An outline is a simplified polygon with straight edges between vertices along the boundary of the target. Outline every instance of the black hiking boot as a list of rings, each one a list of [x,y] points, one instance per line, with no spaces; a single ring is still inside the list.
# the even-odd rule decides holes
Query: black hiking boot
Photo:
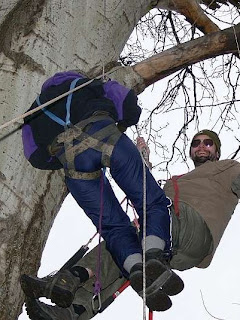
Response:
[[[172,304],[172,303],[170,299],[167,294],[164,293],[159,286],[152,286],[152,282],[150,278],[146,277],[146,304],[150,310],[155,311],[164,311],[170,308]],[[129,279],[132,287],[142,298],[143,296],[143,265],[142,263],[138,263],[131,268]]]
[[[57,304],[60,307],[65,308],[69,307],[72,303],[76,291],[81,283],[80,278],[76,277],[68,270],[58,272],[52,276],[51,275],[43,278],[40,278],[28,275],[25,274],[21,276],[20,283],[21,281],[21,286],[26,296],[36,299],[40,297],[45,297],[51,299],[52,302]]]
[[[28,315],[30,319],[35,320],[75,320],[79,319],[79,315],[75,313],[73,306],[70,306],[70,308],[61,308],[57,306],[51,306],[34,299],[27,297],[26,298],[26,310]]]
[[[165,260],[163,251],[159,249],[151,249],[146,252],[146,277],[154,284],[156,280],[156,285],[158,284],[167,295],[172,296],[180,293],[184,289],[184,284],[182,280],[174,271],[170,269]]]
[[[167,310],[171,307],[172,303],[169,296],[175,295],[179,293],[183,290],[184,286],[183,282],[179,276],[170,269],[167,265],[165,261],[164,256],[162,251],[158,249],[151,249],[146,252],[146,303],[149,309],[155,311],[163,311]],[[134,265],[130,272],[129,278],[131,285],[136,292],[141,296],[143,295],[143,267],[141,263]]]

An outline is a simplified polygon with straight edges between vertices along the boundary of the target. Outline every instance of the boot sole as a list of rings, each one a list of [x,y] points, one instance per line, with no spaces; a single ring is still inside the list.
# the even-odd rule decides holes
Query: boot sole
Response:
[[[26,297],[25,301],[26,305],[26,311],[30,319],[35,320],[54,320],[51,316],[42,310],[41,306],[41,302],[37,301],[37,300]]]
[[[69,291],[65,289],[58,287],[57,285],[53,286],[53,288],[49,295],[46,291],[46,281],[41,279],[29,276],[24,274],[25,275],[22,275],[20,280],[21,282],[21,286],[26,296],[30,297],[34,299],[38,299],[40,297],[45,297],[49,299],[60,307],[65,308],[69,307],[72,303],[74,298],[74,295]]]
[[[146,294],[146,304],[149,309],[153,311],[165,311],[171,308],[172,304],[171,300],[168,296],[168,295],[164,293],[161,289],[156,289],[156,290],[151,293],[152,294],[147,294],[147,291]]]
[[[172,305],[172,303],[169,297],[168,296],[161,288],[162,278],[159,284],[159,278],[152,283],[150,282],[148,277],[148,279],[146,279],[146,303],[149,309],[153,311],[165,311],[169,309]],[[142,297],[143,295],[143,273],[141,270],[137,270],[132,274],[130,276],[130,282],[133,289]]]
[[[146,262],[146,277],[152,280],[152,285],[150,286],[161,288],[163,292],[170,296],[173,296],[180,293],[183,289],[184,288],[184,284],[181,278],[164,264],[160,261],[155,259],[152,259]]]
[[[131,274],[129,279],[132,287],[138,294],[141,292],[142,292],[143,286],[143,272],[139,270],[138,270]],[[148,279],[146,279],[146,287],[147,287],[152,283],[148,281]]]

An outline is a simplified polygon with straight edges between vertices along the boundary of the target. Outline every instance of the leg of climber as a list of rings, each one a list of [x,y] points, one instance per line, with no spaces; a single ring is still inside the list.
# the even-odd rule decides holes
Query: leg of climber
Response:
[[[92,289],[96,280],[94,276],[84,283],[77,289],[72,305],[65,309],[55,306],[47,305],[33,298],[26,297],[26,309],[29,316],[32,320],[48,320],[71,319],[84,320],[94,317],[95,313],[92,307],[92,295],[93,297]],[[111,300],[112,296],[127,280],[121,275],[120,271],[114,262],[110,254],[106,249],[105,242],[101,242],[101,283],[102,281],[101,297],[102,307],[106,306],[114,300]],[[79,267],[95,271],[96,268],[99,245],[93,249],[75,264],[74,267]],[[29,289],[36,290],[40,285],[40,279],[36,278]]]
[[[103,208],[103,215],[101,221],[101,235],[106,242],[107,247],[122,272],[126,274],[126,270],[124,270],[123,265],[124,262],[129,255],[135,255],[136,263],[142,261],[142,251],[135,228],[132,225],[128,217],[122,209],[115,195],[107,178],[102,176],[101,178],[92,180],[85,181],[77,179],[67,178],[66,181],[68,188],[79,205],[93,222],[97,229],[99,228],[99,213]],[[103,183],[103,189],[101,192],[101,183]],[[101,209],[101,200],[103,206]],[[121,246],[119,241],[121,238]],[[101,182],[102,178],[104,181]]]
[[[27,297],[25,301],[26,305],[26,311],[28,315],[31,320],[86,320],[90,318],[86,317],[82,317],[84,314],[85,309],[82,309],[82,313],[79,309],[79,313],[76,313],[77,309],[75,309],[73,305],[67,308],[63,308],[56,306],[51,306],[39,301],[32,298]]]
[[[171,302],[167,295],[173,295],[182,291],[184,285],[182,281],[167,265],[164,258],[163,250],[169,249],[170,245],[170,214],[168,208],[169,202],[161,188],[158,185],[146,167],[146,216],[147,220],[146,233],[146,263],[147,289],[149,293],[147,297],[147,303],[150,307],[150,299],[151,301],[151,309],[156,310],[166,310],[171,306]],[[142,159],[138,151],[131,141],[123,134],[114,148],[111,160],[111,173],[114,179],[129,198],[138,212],[140,224],[142,230],[143,222],[143,168]],[[141,296],[142,292],[142,264],[135,264],[134,257],[130,255],[124,262],[124,267],[130,274],[130,280],[133,287]],[[158,304],[161,298],[162,304]],[[153,299],[156,303],[152,303]]]
[[[75,293],[79,286],[89,279],[89,273],[87,269],[78,266],[69,270],[58,271],[55,275],[51,275],[43,278],[37,278],[39,277],[23,274],[20,279],[21,286],[26,296],[30,297],[35,299],[41,297],[45,297],[51,299],[51,301],[61,307],[65,308],[70,306],[74,298]]]
[[[142,261],[142,251],[140,243],[134,227],[132,226],[129,218],[123,210],[118,201],[107,178],[102,176],[103,177],[88,180],[78,179],[66,176],[66,183],[69,190],[79,205],[92,221],[97,229],[99,226],[100,212],[103,211],[103,215],[101,223],[102,229],[101,234],[105,241],[109,250],[120,269],[126,273],[123,267],[123,264],[127,257],[134,254],[136,263]],[[89,148],[81,153],[76,155],[75,160],[75,166],[76,172],[93,172],[102,168],[102,158],[103,152],[93,148]],[[93,123],[87,128],[86,133],[92,135],[108,125],[110,121],[106,120]],[[105,137],[104,141],[107,141],[109,137]],[[121,239],[121,246],[119,243],[119,239]],[[119,132],[116,127],[116,132]]]

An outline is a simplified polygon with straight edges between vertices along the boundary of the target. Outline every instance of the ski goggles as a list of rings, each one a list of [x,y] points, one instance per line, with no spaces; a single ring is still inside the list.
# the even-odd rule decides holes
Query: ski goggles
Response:
[[[206,147],[210,147],[213,146],[214,143],[212,139],[202,139],[204,140],[198,139],[194,139],[191,144],[192,149],[193,148],[197,148],[201,143],[202,142]]]

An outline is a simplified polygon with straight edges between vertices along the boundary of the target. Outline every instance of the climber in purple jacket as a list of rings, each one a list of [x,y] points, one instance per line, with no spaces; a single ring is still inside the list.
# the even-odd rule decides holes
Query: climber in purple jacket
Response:
[[[109,167],[112,177],[133,204],[138,214],[141,228],[143,223],[143,167],[142,158],[137,148],[127,136],[123,133],[128,127],[137,123],[141,114],[141,110],[137,103],[137,98],[134,92],[114,81],[103,82],[99,80],[94,80],[73,93],[53,103],[41,110],[27,117],[23,129],[23,138],[24,152],[26,157],[34,167],[47,170],[64,168],[66,185],[77,202],[100,231],[113,258],[125,276],[129,276],[132,288],[142,296],[142,227],[139,238],[134,227],[120,205],[104,173],[104,168]],[[151,288],[146,297],[147,305],[153,310],[165,310],[171,306],[171,302],[168,296],[180,292],[183,288],[182,280],[173,272],[167,281],[175,291],[169,292],[165,284],[165,292],[162,288],[150,287],[160,276],[168,268],[164,262],[163,252],[170,249],[170,230],[169,201],[146,167],[146,213],[147,217],[146,236],[146,263],[147,287]],[[43,84],[40,96],[35,100],[30,109],[34,108],[90,80],[75,71],[68,71],[55,74]]]

